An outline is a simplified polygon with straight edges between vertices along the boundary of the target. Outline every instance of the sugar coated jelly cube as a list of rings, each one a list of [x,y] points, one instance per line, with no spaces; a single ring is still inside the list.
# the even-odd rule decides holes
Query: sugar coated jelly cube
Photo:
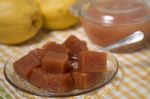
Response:
[[[88,50],[86,43],[87,42],[81,41],[76,37],[72,35],[62,44],[64,45],[70,49],[70,53],[69,53],[71,57],[78,57],[78,56],[81,51]]]
[[[86,73],[76,72],[72,72],[72,76],[75,83],[75,88],[80,89],[86,89],[92,87],[97,84],[100,83],[103,77],[101,73]]]
[[[33,68],[38,67],[41,65],[42,61],[43,53],[41,49],[37,49],[30,51],[28,54],[22,57],[16,61],[15,61],[13,65],[15,72],[23,78],[26,79],[28,79],[31,71]]]
[[[68,59],[68,55],[66,54],[57,53],[53,52],[49,52],[45,54],[43,59],[42,62],[42,66],[43,70],[44,70],[50,73],[66,73],[68,70],[67,71],[68,67],[67,63]]]
[[[68,54],[69,52],[69,48],[68,48],[65,46],[61,44],[57,44],[54,42],[50,42],[46,43],[43,47],[44,52],[50,52],[48,51],[59,53],[63,53],[66,54],[64,53]]]
[[[103,52],[88,51],[82,51],[79,56],[78,62],[79,64],[79,71],[84,72],[106,72],[107,68],[106,64],[107,66],[107,54]]]
[[[29,82],[37,87],[45,89],[51,92],[55,92],[62,93],[70,91],[74,88],[74,83],[70,73],[62,74],[51,74],[46,72],[39,68],[37,69],[33,69],[31,74]]]

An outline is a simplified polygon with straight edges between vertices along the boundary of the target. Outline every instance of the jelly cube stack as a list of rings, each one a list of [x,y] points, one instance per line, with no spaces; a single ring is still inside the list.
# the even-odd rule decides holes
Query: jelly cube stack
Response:
[[[92,87],[97,84],[102,80],[103,74],[103,73],[107,71],[107,63],[106,65],[107,58],[107,54],[103,52],[101,52],[89,51],[89,50],[85,41],[81,41],[76,37],[72,35],[62,44],[58,44],[54,42],[49,42],[45,44],[42,48],[32,50],[27,54],[16,61],[14,62],[13,66],[16,73],[21,77],[26,80],[33,85],[39,88],[42,88],[47,90],[51,92],[63,93],[71,91],[74,89],[84,90],[85,89]]]

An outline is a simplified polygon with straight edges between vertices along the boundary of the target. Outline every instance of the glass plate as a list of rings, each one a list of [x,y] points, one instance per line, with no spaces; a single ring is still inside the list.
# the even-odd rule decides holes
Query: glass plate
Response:
[[[20,53],[14,57],[9,58],[5,65],[4,70],[4,74],[6,79],[11,85],[19,90],[24,91],[22,92],[26,92],[34,95],[46,97],[69,97],[73,96],[82,95],[88,93],[93,92],[104,87],[107,84],[115,77],[118,71],[118,63],[116,58],[110,53],[108,53],[107,58],[107,72],[104,73],[101,81],[96,85],[90,88],[83,90],[75,90],[65,93],[52,93],[46,90],[39,88],[35,87],[37,86],[32,85],[27,81],[18,76],[15,72],[13,66],[13,62],[20,58],[21,57],[27,53],[20,54]]]

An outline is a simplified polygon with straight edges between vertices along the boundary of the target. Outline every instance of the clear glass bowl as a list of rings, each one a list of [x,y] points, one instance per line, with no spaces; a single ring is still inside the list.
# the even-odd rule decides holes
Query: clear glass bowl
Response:
[[[102,47],[105,47],[114,43],[120,40],[137,31],[139,31],[143,32],[145,36],[141,43],[140,42],[132,44],[113,50],[113,51],[118,52],[134,52],[146,47],[146,44],[149,43],[150,35],[150,0],[77,0],[77,4],[76,2],[71,8],[71,12],[75,15],[79,17],[84,30],[87,35],[92,42]]]
[[[25,55],[25,53],[23,54],[19,54],[14,57],[9,58],[5,65],[4,70],[4,74],[6,79],[11,85],[17,89],[27,93],[39,96],[48,97],[69,97],[74,96],[81,95],[95,91],[102,88],[112,80],[113,80],[113,79],[116,75],[118,71],[118,63],[116,58],[110,53],[108,53],[107,66],[108,70],[105,74],[104,72],[103,79],[99,82],[100,83],[90,88],[83,90],[74,90],[70,92],[64,93],[52,93],[40,88],[35,87],[37,86],[32,85],[27,81],[18,76],[15,72],[13,66],[13,62],[20,58],[21,56]]]

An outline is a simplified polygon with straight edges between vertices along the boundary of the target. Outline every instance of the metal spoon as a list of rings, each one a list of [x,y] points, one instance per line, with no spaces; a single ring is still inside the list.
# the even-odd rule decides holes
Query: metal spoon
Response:
[[[144,36],[144,33],[140,31],[138,31],[134,32],[134,33],[119,41],[106,47],[100,49],[100,51],[107,51],[121,47],[127,45],[136,43],[142,40],[143,40]]]

